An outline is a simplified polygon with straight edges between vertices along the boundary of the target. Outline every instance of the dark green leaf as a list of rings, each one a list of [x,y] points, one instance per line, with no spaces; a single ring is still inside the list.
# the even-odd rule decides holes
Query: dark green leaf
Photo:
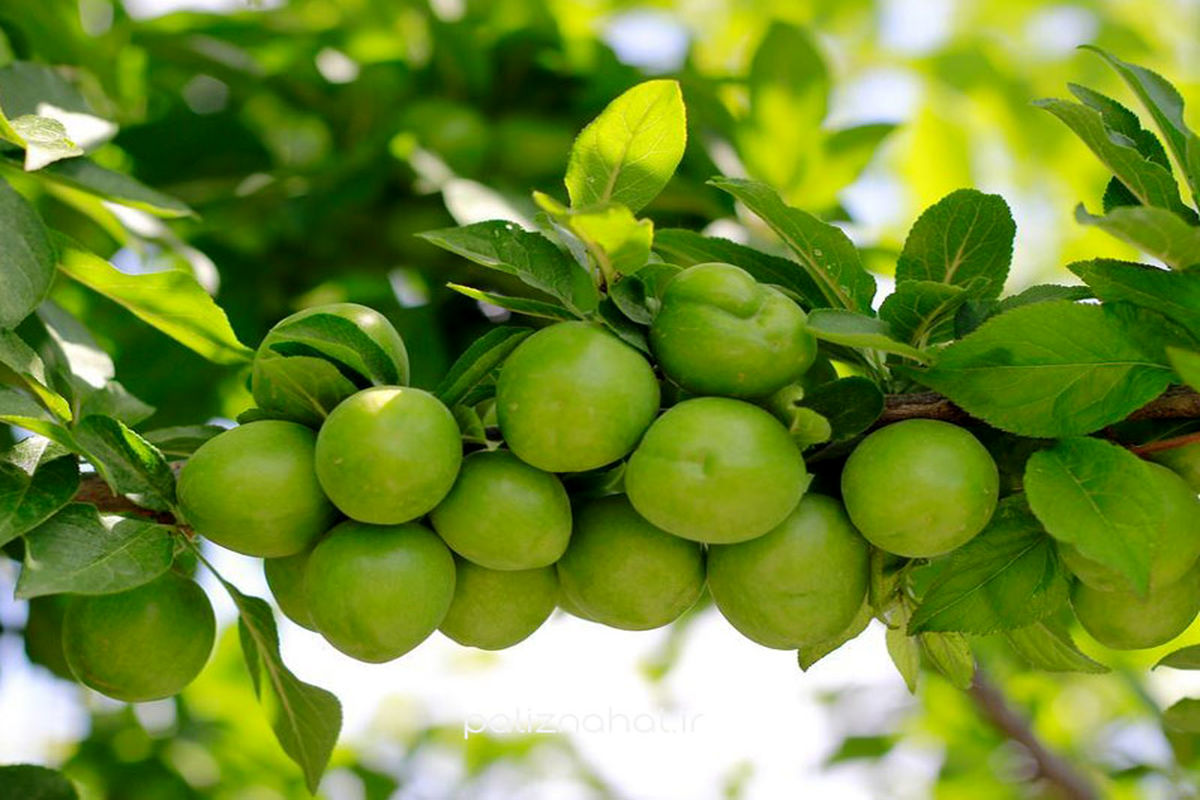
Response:
[[[528,298],[497,294],[449,282],[448,288],[475,300],[517,313],[559,321],[573,320],[578,318],[561,305]]]
[[[44,298],[49,290],[54,273],[54,250],[42,220],[32,206],[6,182],[0,179],[0,287],[0,329],[13,328],[32,312]]]
[[[955,315],[958,309],[970,296],[962,287],[939,282],[920,280],[907,280],[898,284],[895,291],[885,299],[879,310],[879,318],[888,324],[895,338],[919,348],[953,338]]]
[[[1170,731],[1189,733],[1200,733],[1200,699],[1186,698],[1176,702],[1165,710],[1163,714],[1163,727]]]
[[[419,234],[420,238],[483,266],[516,276],[525,283],[556,298],[578,313],[587,313],[595,309],[599,296],[593,279],[575,260],[542,235],[524,230],[512,223],[496,220],[455,228],[437,230]]]
[[[1113,135],[1125,139],[1121,143],[1131,145],[1148,160],[1170,170],[1170,161],[1158,137],[1143,127],[1137,115],[1128,108],[1114,99],[1087,87],[1069,83],[1068,88],[1078,99],[1100,113],[1105,124]],[[1131,205],[1139,202],[1115,176],[1113,180],[1133,199]]]
[[[343,400],[358,391],[358,387],[340,372],[336,366],[326,359],[310,356],[289,356],[276,358],[260,358],[255,360],[253,370],[254,394],[258,402],[273,410],[260,418],[273,418],[286,419],[315,427],[320,425],[328,414]]]
[[[611,102],[600,115],[582,131],[572,147],[565,180],[572,207],[581,208],[613,202],[621,203],[636,213],[658,195],[669,181],[684,153],[687,132],[685,110],[679,84],[671,80],[651,80],[633,87]]]
[[[271,349],[286,356],[299,355],[325,358],[336,364],[342,364],[375,385],[394,385],[401,381],[401,368],[374,338],[370,336],[354,321],[333,313],[313,313],[295,320],[282,322],[272,329]]]
[[[108,201],[140,210],[162,218],[175,218],[195,216],[194,212],[183,202],[148,187],[128,175],[104,168],[87,158],[74,158],[69,160],[52,163],[39,171],[37,175],[58,184],[87,193]]]
[[[876,287],[874,279],[863,267],[858,251],[844,232],[801,210],[787,206],[775,191],[762,183],[732,178],[715,178],[709,183],[732,195],[766,223],[794,253],[825,299],[825,306],[869,313]]]
[[[36,352],[13,332],[0,330],[0,379],[6,370],[10,371],[39,402],[60,420],[70,420],[72,416],[69,402],[50,387],[44,364]]]
[[[616,303],[610,298],[606,298],[601,303],[598,309],[600,319],[608,329],[628,344],[649,356],[650,350],[645,330],[642,326],[637,325],[622,313]]]
[[[171,565],[174,547],[170,528],[144,520],[100,515],[94,506],[83,504],[70,504],[25,536],[26,549],[24,565],[16,586],[16,596],[22,599],[65,592],[81,594],[103,594],[119,592],[142,585],[164,573]]]
[[[458,404],[470,390],[492,377],[511,352],[532,333],[532,329],[508,326],[501,326],[492,329],[474,341],[470,347],[457,359],[435,390],[435,395],[446,405],[452,407]]]
[[[1081,437],[1062,440],[1049,449],[1034,454],[1027,462],[1023,483],[1031,508],[1048,532],[1057,539],[1074,547],[1085,557],[1115,570],[1129,578],[1135,589],[1143,593],[1148,589],[1150,560],[1165,524],[1160,484],[1153,480],[1146,463],[1123,447],[1094,438]]]
[[[808,328],[818,339],[853,348],[871,349],[902,355],[922,363],[928,363],[928,357],[918,349],[896,340],[888,323],[881,319],[850,311],[838,309],[816,309],[808,316]]]
[[[152,430],[143,434],[144,438],[166,456],[187,457],[206,442],[227,429],[219,425],[196,425],[176,426]]]
[[[0,456],[0,546],[35,528],[72,500],[79,486],[79,471],[76,457],[42,436],[34,436],[21,441]]]
[[[175,477],[171,468],[159,450],[121,422],[109,417],[93,415],[81,419],[73,429],[74,438],[94,466],[114,491],[132,498],[145,507],[163,510],[171,508],[175,500]]]
[[[971,294],[981,297],[998,297],[1009,271],[1016,228],[1008,206],[1002,197],[969,189],[952,192],[921,214],[909,233],[896,267],[896,276],[899,287],[909,280],[928,281],[970,287]]]
[[[668,283],[681,271],[679,267],[669,264],[652,263],[647,265],[637,273],[623,278],[609,288],[609,297],[626,317],[640,325],[650,325],[661,304],[660,299],[663,291]]]
[[[1039,622],[1033,625],[1005,632],[1004,636],[1017,654],[1036,669],[1052,672],[1079,672],[1097,674],[1109,672],[1107,667],[1093,660],[1079,651],[1067,632],[1048,622]]]
[[[884,407],[884,395],[872,380],[858,376],[850,376],[821,384],[808,391],[802,401],[805,406],[817,412],[827,419],[831,427],[831,437],[833,441],[845,441],[867,430],[882,414]]]
[[[942,350],[933,369],[913,375],[918,381],[945,395],[969,413],[1011,433],[1036,437],[1053,437],[1086,434],[1116,422],[1159,395],[1171,382],[1171,370],[1137,346],[1121,318],[1099,306],[1053,301],[1024,306],[992,318],[969,335]]]
[[[831,305],[819,286],[797,261],[768,254],[747,246],[725,239],[707,236],[686,229],[662,229],[656,232],[653,245],[655,251],[668,262],[686,267],[701,263],[716,262],[730,263],[747,271],[762,283],[774,284],[789,290],[799,296],[801,305],[807,310]]]
[[[1023,497],[1016,495],[1002,501],[987,528],[975,538],[932,567],[936,574],[910,620],[909,632],[948,631],[981,634],[1024,627],[1040,620],[1063,606],[1068,597],[1069,579],[1059,561],[1054,542],[1029,510]]]
[[[1076,219],[1083,224],[1094,225],[1163,262],[1174,269],[1185,269],[1200,264],[1200,227],[1195,227],[1173,212],[1165,209],[1140,206],[1124,206],[1115,208],[1102,217],[1089,214],[1081,203],[1076,210]]]
[[[1172,652],[1163,657],[1156,663],[1155,668],[1166,667],[1185,670],[1200,670],[1200,645],[1191,645]]]
[[[0,800],[78,800],[78,795],[73,784],[59,772],[40,766],[20,764],[0,766]]]
[[[849,641],[855,638],[864,631],[873,618],[873,610],[865,600],[855,617],[845,630],[831,639],[805,646],[800,648],[797,653],[798,663],[802,671],[806,671],[821,659],[833,652]]]
[[[253,352],[239,342],[224,313],[190,273],[178,269],[137,275],[122,273],[103,259],[76,246],[65,237],[55,236],[60,252],[59,271],[122,306],[139,318],[214,363],[232,365],[241,365],[251,360]]]
[[[922,650],[929,661],[954,687],[964,691],[971,687],[975,672],[975,663],[973,654],[966,638],[959,633],[922,633],[917,638]]]
[[[1181,326],[1193,335],[1200,337],[1200,273],[1169,271],[1142,264],[1107,259],[1071,263],[1068,268],[1086,282],[1098,298],[1106,302],[1127,301],[1160,313]]]

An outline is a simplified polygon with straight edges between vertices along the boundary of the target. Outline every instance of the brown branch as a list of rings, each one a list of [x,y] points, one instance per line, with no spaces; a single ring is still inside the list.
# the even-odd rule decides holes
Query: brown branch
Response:
[[[83,475],[73,502],[92,504],[102,513],[119,514],[140,517],[164,524],[175,524],[175,518],[170,512],[151,510],[138,505],[127,497],[114,493],[105,481],[96,473]],[[176,462],[171,465],[176,473],[182,468],[183,462]]]
[[[959,423],[972,420],[971,416],[942,395],[931,392],[890,395],[886,399],[884,412],[875,425],[880,426],[908,419],[920,418],[941,420]],[[1131,414],[1127,420],[1156,419],[1200,419],[1200,393],[1186,387],[1171,387],[1157,398]]]
[[[1153,453],[1182,447],[1200,442],[1200,431],[1138,445],[1129,445],[1128,449],[1139,456],[1143,456]]]
[[[1032,730],[1027,720],[1011,707],[1000,689],[987,678],[981,670],[977,670],[971,687],[968,692],[981,715],[1003,735],[1023,748],[1034,762],[1037,770],[1035,778],[1043,780],[1064,800],[1098,800],[1099,795],[1089,780],[1067,761],[1046,747]]]

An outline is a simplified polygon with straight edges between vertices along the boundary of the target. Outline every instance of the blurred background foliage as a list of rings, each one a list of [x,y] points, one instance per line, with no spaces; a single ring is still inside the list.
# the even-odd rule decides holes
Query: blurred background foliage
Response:
[[[1196,108],[1200,99],[1200,4],[1187,0],[1076,0],[1062,4],[1020,0],[680,0],[636,3],[607,0],[299,0],[254,3],[141,0],[4,0],[0,5],[0,104],[14,112],[27,63],[54,66],[73,88],[58,104],[94,135],[94,160],[186,201],[197,216],[164,221],[5,173],[51,223],[128,270],[189,269],[216,294],[242,339],[252,346],[279,317],[307,305],[343,299],[369,304],[388,314],[408,342],[416,385],[429,387],[496,313],[443,288],[447,280],[470,281],[472,266],[414,237],[420,231],[495,217],[532,218],[531,188],[563,197],[562,175],[572,136],[611,99],[650,73],[680,78],[689,110],[689,148],[675,181],[645,212],[660,226],[700,227],[731,238],[767,240],[707,179],[717,173],[750,175],[773,184],[791,203],[845,224],[885,282],[904,232],[921,209],[963,185],[1004,193],[1019,223],[1011,291],[1036,281],[1066,280],[1063,264],[1085,257],[1134,255],[1071,218],[1076,201],[1097,202],[1108,174],[1063,126],[1029,103],[1040,96],[1064,96],[1069,81],[1126,96],[1101,60],[1074,48],[1089,41],[1170,76]],[[98,798],[298,797],[302,787],[251,706],[228,636],[212,665],[183,698],[142,709],[93,704],[87,738],[63,744],[59,761]],[[1106,797],[1174,797],[1186,794],[1200,753],[1194,741],[1163,741],[1136,664],[1107,676],[1046,677],[1000,662],[993,674],[1047,742],[1102,782]],[[373,735],[376,752],[339,750],[328,785],[332,797],[511,796],[505,790],[566,775],[590,797],[617,796],[565,738],[478,735],[424,725],[415,706],[394,711]],[[883,713],[846,688],[825,698],[845,737],[828,764],[875,775],[882,796],[912,750],[941,754],[926,787],[940,797],[1019,798],[1040,792],[1029,757],[982,720],[971,698],[930,677],[915,703]],[[244,376],[208,364],[100,297],[72,285],[59,285],[53,297],[81,317],[116,361],[119,380],[157,410],[152,427],[232,417],[250,404]],[[11,635],[28,626],[30,656],[53,668],[54,654],[39,650],[32,632],[53,625],[53,610],[19,608],[7,616]],[[663,681],[681,647],[669,640],[646,674]],[[745,782],[733,774],[723,792],[741,797]],[[339,780],[358,788],[337,796]]]

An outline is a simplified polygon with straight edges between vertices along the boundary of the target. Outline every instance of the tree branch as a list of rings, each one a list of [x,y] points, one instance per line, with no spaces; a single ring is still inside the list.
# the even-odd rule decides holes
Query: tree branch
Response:
[[[1030,727],[1028,721],[1012,708],[999,688],[988,679],[982,670],[977,670],[971,687],[968,692],[981,715],[1004,736],[1020,745],[1032,759],[1037,769],[1036,778],[1046,781],[1064,800],[1098,800],[1099,795],[1089,780],[1068,762],[1045,746]]]
[[[73,502],[93,504],[102,513],[118,514],[140,517],[164,524],[175,524],[175,518],[170,512],[153,510],[142,507],[122,495],[115,494],[104,480],[96,473],[83,475]],[[182,462],[171,464],[176,474],[182,466]]]

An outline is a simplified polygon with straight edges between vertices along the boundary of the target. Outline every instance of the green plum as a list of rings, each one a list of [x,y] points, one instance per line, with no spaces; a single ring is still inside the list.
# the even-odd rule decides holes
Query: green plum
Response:
[[[451,604],[455,586],[455,564],[451,552],[434,532],[416,522],[382,527],[348,520],[338,525],[311,551],[303,582],[306,604],[318,631],[337,649],[363,662],[380,663],[397,658],[420,644],[441,624]]]
[[[1146,478],[1158,488],[1159,492],[1154,508],[1162,524],[1154,530],[1138,530],[1142,542],[1149,550],[1149,587],[1151,591],[1179,581],[1200,559],[1200,499],[1183,478],[1164,466],[1150,462],[1144,462]],[[1059,541],[1058,549],[1063,561],[1082,583],[1102,591],[1132,590],[1133,586],[1122,573],[1084,556],[1075,546]]]
[[[763,397],[798,379],[813,363],[817,355],[816,340],[807,327],[804,310],[777,289],[757,282],[750,274],[735,265],[720,263],[700,263],[683,270],[667,285],[661,300],[661,306],[650,327],[651,350],[669,378],[695,394],[753,398]]]
[[[624,495],[614,495],[587,503],[577,512],[575,528],[568,549],[557,565],[560,584],[572,607],[580,609],[584,618],[626,630],[644,630],[660,627],[673,621],[695,604],[703,589],[705,580],[704,554],[701,545],[666,533],[642,518]]]
[[[277,558],[264,559],[263,566],[266,582],[282,613],[293,622],[305,628],[316,631],[316,627],[307,604],[304,588],[304,578],[311,550],[306,550],[293,555]]]
[[[841,476],[842,497],[852,522],[868,541],[886,552],[908,557],[933,557],[952,551],[977,535],[988,523],[998,503],[999,475],[995,462],[980,442],[968,430],[939,420],[915,419],[891,424],[872,433],[862,440],[848,458]]]
[[[707,397],[687,400],[668,410],[652,425],[628,463],[625,478],[626,491],[637,512],[658,527],[681,537],[707,543],[726,544],[752,539],[774,528],[791,512],[806,489],[809,480],[801,454],[782,424],[765,410],[740,400]]]
[[[1095,589],[1077,581],[1074,585],[1071,600],[1079,621],[1093,638],[1111,649],[1127,650],[1151,648],[1167,643],[1186,630],[1200,611],[1200,569],[1195,568],[1180,580],[1152,591],[1143,597],[1132,591],[1121,590],[1109,592]]]
[[[1200,441],[1181,446],[1155,452],[1148,455],[1151,459],[1170,469],[1184,479],[1194,492],[1200,492]]]
[[[200,674],[212,651],[216,630],[215,615],[205,592],[193,581],[170,571],[141,586],[115,594],[74,596],[67,607],[63,622],[63,645],[67,662],[78,681],[112,698],[128,702],[142,702],[166,698],[179,693]]]
[[[453,600],[440,628],[442,633],[462,645],[488,650],[500,650],[514,645],[524,640],[540,627],[555,609],[559,593],[558,580],[554,566],[504,571],[489,569],[460,558],[456,560],[456,579]]]
[[[44,595],[30,598],[24,632],[24,642],[26,654],[30,662],[45,667],[58,677],[70,680],[75,680],[67,662],[63,646],[63,621],[66,609],[71,599],[71,595]]]
[[[443,540],[459,555],[481,566],[494,570],[523,570],[553,565],[566,549],[571,532],[571,509],[567,492],[557,477],[524,463],[509,451],[475,452],[464,460],[459,476],[449,494],[431,513],[430,521]]]
[[[245,424],[222,432],[199,447],[184,466],[178,479],[177,499],[187,522],[196,532],[219,545],[244,554],[267,558],[287,556],[301,551],[332,525],[338,515],[318,483],[314,462],[316,435],[308,428],[293,422],[265,420]]]
[[[781,524],[762,537],[736,544],[710,546],[708,554],[708,587],[718,608],[730,623],[748,638],[764,646],[781,649],[795,649],[833,638],[847,628],[861,608],[868,586],[868,544],[854,528],[839,501],[821,495],[807,494]]]
[[[633,449],[659,409],[660,388],[650,364],[638,352],[598,325],[585,322],[562,322],[538,331],[520,344],[503,364],[497,386],[497,411],[499,427],[509,448],[522,460],[547,472],[578,472],[598,468],[622,458]]]
[[[373,366],[376,372],[386,375],[387,382],[402,385],[408,384],[410,371],[409,357],[403,339],[385,316],[369,307],[353,303],[332,303],[304,309],[283,319],[267,333],[255,354],[250,387],[258,408],[271,415],[318,427],[324,419],[327,403],[331,407],[358,390],[354,382],[337,373],[332,383],[323,379],[318,372],[306,368],[282,370],[280,361],[287,356],[324,359],[347,370],[354,370],[358,381],[368,381],[371,376],[362,374],[364,363]],[[342,341],[313,340],[309,332],[297,333],[297,325],[318,315],[330,315],[340,319],[329,324],[349,327],[351,331],[333,331],[343,334]]]
[[[352,519],[380,525],[397,524],[417,519],[433,509],[450,491],[463,460],[460,428],[451,411],[430,393],[417,389],[400,387],[376,387],[359,392],[341,403],[329,416],[317,436],[315,456],[317,479],[335,506]]]

